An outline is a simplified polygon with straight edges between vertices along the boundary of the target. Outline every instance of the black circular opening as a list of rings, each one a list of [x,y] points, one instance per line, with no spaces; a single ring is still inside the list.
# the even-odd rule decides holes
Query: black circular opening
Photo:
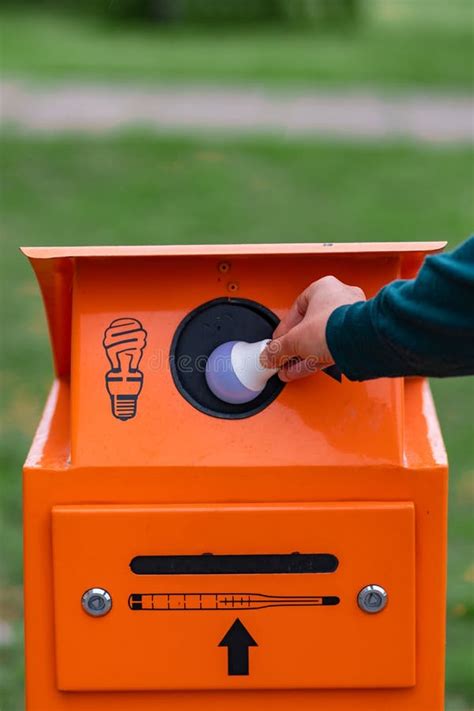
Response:
[[[278,316],[260,304],[251,300],[236,298],[219,298],[203,304],[191,311],[180,323],[175,333],[170,349],[170,364],[172,376],[177,389],[186,400],[197,409],[211,416],[228,419],[242,419],[256,414],[269,405],[283,389],[284,384],[276,375],[269,379],[263,392],[251,402],[237,405],[225,403],[215,396],[208,388],[205,377],[205,367],[208,357],[216,347],[228,341],[239,340],[254,342],[271,337],[279,322]]]

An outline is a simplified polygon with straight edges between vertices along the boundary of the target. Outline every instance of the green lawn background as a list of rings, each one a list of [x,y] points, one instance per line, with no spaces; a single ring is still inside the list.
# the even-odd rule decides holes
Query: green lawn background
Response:
[[[361,21],[350,27],[334,28],[322,32],[311,26],[292,25],[200,27],[115,24],[102,17],[48,11],[37,2],[25,12],[23,2],[14,2],[0,8],[2,73],[10,77],[27,77],[39,80],[61,79],[125,81],[146,84],[159,82],[186,83],[248,84],[288,90],[318,85],[329,88],[357,87],[387,89],[418,89],[447,92],[471,90],[474,75],[473,46],[474,4],[470,0],[360,0],[363,9]]]

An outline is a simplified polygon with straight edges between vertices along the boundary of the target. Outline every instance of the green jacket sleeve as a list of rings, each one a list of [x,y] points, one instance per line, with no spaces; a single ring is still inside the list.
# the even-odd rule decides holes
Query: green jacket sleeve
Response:
[[[337,308],[329,319],[326,332],[328,346],[337,366],[347,378],[359,381],[382,377],[408,376],[413,375],[442,377],[474,374],[474,236],[452,252],[427,257],[417,277],[412,280],[398,280],[385,287],[371,300]]]

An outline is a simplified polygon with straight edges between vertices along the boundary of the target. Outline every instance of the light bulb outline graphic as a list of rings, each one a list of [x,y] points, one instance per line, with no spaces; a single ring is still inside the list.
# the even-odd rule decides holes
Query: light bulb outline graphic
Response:
[[[112,321],[105,330],[102,344],[111,368],[105,375],[105,385],[110,398],[112,413],[114,417],[122,421],[126,421],[136,416],[138,399],[143,387],[144,375],[139,367],[147,341],[147,333],[142,324],[138,319],[131,317],[122,317]]]

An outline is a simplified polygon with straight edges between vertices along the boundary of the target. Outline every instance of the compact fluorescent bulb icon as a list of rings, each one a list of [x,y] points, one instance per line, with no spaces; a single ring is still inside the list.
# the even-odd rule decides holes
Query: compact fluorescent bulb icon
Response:
[[[135,417],[137,409],[137,401],[143,385],[143,374],[139,369],[139,365],[146,342],[146,333],[139,320],[132,318],[120,318],[111,322],[104,335],[103,345],[111,368],[106,374],[106,387],[110,397],[113,416],[123,421]]]
[[[206,383],[215,396],[228,404],[243,404],[251,401],[257,397],[264,389],[268,380],[276,373],[277,369],[265,369],[260,362],[260,356],[270,340],[266,339],[255,343],[249,343],[242,341],[230,341],[220,345],[211,353],[206,364]]]

